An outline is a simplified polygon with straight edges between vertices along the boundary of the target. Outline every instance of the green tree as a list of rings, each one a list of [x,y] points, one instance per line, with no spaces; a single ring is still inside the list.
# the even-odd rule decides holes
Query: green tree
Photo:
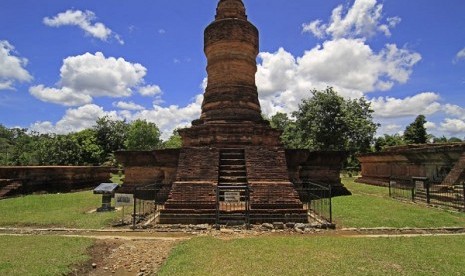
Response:
[[[18,128],[10,128],[11,134],[11,141],[12,147],[8,157],[9,161],[9,165],[23,166],[26,165],[32,165],[37,163],[35,152],[37,139],[37,135],[34,134],[30,135],[27,133],[28,129]]]
[[[101,163],[101,159],[100,159],[103,154],[103,149],[98,143],[97,136],[95,130],[91,129],[86,129],[79,132],[70,134],[72,140],[75,141],[78,146],[77,150],[77,165],[98,165]]]
[[[392,135],[384,134],[384,136],[379,137],[375,139],[375,143],[374,146],[376,152],[379,152],[383,150],[387,147],[405,145],[405,141],[401,135],[397,134]]]
[[[406,128],[404,132],[404,140],[409,144],[423,144],[427,143],[428,135],[425,126],[424,126],[427,121],[424,115],[418,115],[414,121],[408,126]]]
[[[112,157],[112,155],[115,151],[122,150],[126,149],[125,143],[129,127],[129,126],[125,121],[117,120],[112,120],[107,116],[97,119],[96,125],[92,128],[96,132],[97,144],[101,147],[102,151],[102,155],[100,159],[100,163],[104,162],[108,159]]]
[[[181,148],[182,146],[182,138],[179,134],[178,130],[176,129],[175,129],[172,134],[169,138],[168,140],[163,142],[163,148],[168,149],[174,149]]]
[[[448,142],[451,143],[458,143],[463,141],[459,138],[457,137],[452,137],[450,138],[449,138]]]
[[[0,165],[8,165],[9,161],[10,154],[12,150],[13,145],[12,144],[12,135],[11,131],[7,128],[0,124]]]
[[[137,120],[132,122],[129,126],[125,143],[126,149],[131,150],[152,150],[161,147],[162,143],[160,139],[160,132],[156,124],[142,120]]]
[[[378,124],[374,123],[372,115],[374,111],[370,108],[370,104],[363,98],[352,100],[346,100],[340,96],[330,87],[322,91],[312,90],[313,97],[302,102],[299,106],[299,110],[292,114],[296,119],[296,129],[294,133],[298,138],[301,147],[316,150],[340,150],[347,151],[352,154],[368,151],[374,139]]]
[[[281,140],[283,144],[286,148],[301,148],[304,146],[301,146],[302,143],[300,139],[301,135],[297,135],[298,131],[297,125],[295,121],[289,118],[287,114],[278,112],[270,118],[270,123],[271,127],[278,129],[282,131]]]

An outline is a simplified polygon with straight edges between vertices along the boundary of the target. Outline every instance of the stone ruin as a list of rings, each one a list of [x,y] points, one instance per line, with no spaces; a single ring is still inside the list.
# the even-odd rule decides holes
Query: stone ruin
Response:
[[[445,187],[457,185],[465,181],[465,143],[452,143],[448,144],[436,144],[414,145],[391,147],[382,152],[361,155],[357,157],[361,164],[361,176],[357,181],[361,183],[384,186],[387,186],[391,177],[407,179],[413,177],[427,177],[432,184]]]
[[[332,185],[334,196],[350,193],[341,185],[340,174],[341,164],[345,157],[345,152],[311,152],[307,150],[286,150],[280,140],[281,132],[272,128],[262,116],[255,80],[255,75],[257,70],[256,59],[259,52],[259,33],[256,27],[248,21],[243,2],[239,0],[219,0],[215,20],[205,29],[204,40],[204,49],[207,60],[208,83],[205,91],[200,118],[192,122],[192,127],[179,130],[183,142],[181,149],[116,152],[117,161],[123,164],[125,172],[123,191],[132,192],[135,186],[141,186],[157,182],[162,184],[160,193],[166,195],[162,200],[164,207],[160,210],[159,223],[214,223],[217,200],[216,190],[227,186],[246,187],[250,190],[250,222],[279,221],[307,222],[307,212],[299,198],[295,185],[305,179]]]
[[[96,187],[100,183],[109,181],[111,177],[111,173],[117,173],[117,169],[109,167],[83,166],[2,166],[0,169],[0,198],[42,192],[68,192]]]

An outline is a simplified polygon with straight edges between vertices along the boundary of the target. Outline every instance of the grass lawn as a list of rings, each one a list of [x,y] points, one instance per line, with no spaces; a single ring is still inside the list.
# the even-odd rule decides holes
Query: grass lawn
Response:
[[[92,245],[93,241],[89,239],[42,236],[26,236],[22,237],[12,236],[0,236],[0,242],[1,246],[0,255],[0,275],[7,275],[11,276],[18,275],[66,275],[71,272],[70,267],[77,264],[85,261],[89,258],[86,254],[86,249]]]
[[[110,226],[112,222],[121,218],[121,212],[95,213],[88,213],[88,212],[101,206],[101,195],[94,195],[91,191],[83,192],[63,194],[31,195],[15,198],[0,200],[0,226],[14,226],[18,227],[23,226],[29,226],[40,227],[49,226],[75,228],[100,228]]]
[[[350,178],[344,178],[342,183],[354,194],[351,196],[333,198],[333,217],[338,227],[395,227],[399,228],[408,227],[431,228],[448,226],[449,227],[465,227],[465,213],[462,213],[433,208],[429,208],[422,204],[417,204],[406,202],[402,202],[388,197],[388,189],[383,187],[379,187],[356,183]]]
[[[399,237],[387,238],[359,238],[309,236],[305,237],[269,237],[223,240],[212,238],[197,238],[187,241],[175,248],[159,275],[313,275],[463,275],[465,271],[463,263],[465,256],[465,238],[461,236],[447,236],[403,238]]]

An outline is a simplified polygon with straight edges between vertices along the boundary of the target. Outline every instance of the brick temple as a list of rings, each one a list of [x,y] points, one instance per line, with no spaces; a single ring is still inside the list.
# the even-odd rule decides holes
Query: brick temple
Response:
[[[208,83],[205,91],[200,118],[192,122],[192,126],[179,131],[183,142],[181,149],[144,152],[117,152],[117,159],[124,165],[125,175],[124,186],[130,191],[130,187],[158,182],[163,184],[162,192],[167,194],[159,218],[159,223],[214,223],[217,204],[217,189],[232,187],[243,187],[250,191],[249,201],[251,222],[272,221],[286,221],[303,222],[307,221],[307,211],[300,200],[295,185],[304,179],[332,185],[335,194],[347,194],[348,192],[341,184],[339,175],[344,154],[339,152],[311,152],[307,150],[286,150],[280,140],[281,132],[271,127],[268,121],[263,119],[255,81],[255,75],[257,70],[256,59],[259,52],[259,33],[256,27],[248,21],[244,5],[241,0],[220,0],[218,4],[215,19],[204,31],[204,49],[207,60]]]

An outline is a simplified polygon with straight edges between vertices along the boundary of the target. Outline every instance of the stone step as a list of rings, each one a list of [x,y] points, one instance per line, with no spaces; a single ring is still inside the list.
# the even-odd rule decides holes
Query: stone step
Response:
[[[3,187],[0,191],[0,198],[5,196],[11,192],[20,188],[23,185],[19,182],[13,182]]]
[[[224,159],[220,160],[220,166],[223,165],[244,165],[245,163],[245,161],[241,159]]]
[[[219,151],[222,153],[244,153],[244,149],[238,148],[224,148]]]
[[[247,177],[243,176],[220,176],[219,178],[219,182],[225,182],[229,183],[234,182],[247,182]]]
[[[248,183],[246,182],[239,182],[229,183],[225,182],[222,182],[218,183],[218,186],[223,187],[231,186],[246,187],[248,186]]]
[[[243,159],[245,158],[245,154],[243,152],[229,153],[225,153],[221,152],[220,154],[220,158],[232,158]]]
[[[247,174],[245,170],[220,170],[219,174],[220,178],[223,177],[246,177],[246,173]]]
[[[220,171],[236,170],[239,171],[239,170],[242,171],[246,171],[246,166],[241,164],[242,165],[220,165]]]

